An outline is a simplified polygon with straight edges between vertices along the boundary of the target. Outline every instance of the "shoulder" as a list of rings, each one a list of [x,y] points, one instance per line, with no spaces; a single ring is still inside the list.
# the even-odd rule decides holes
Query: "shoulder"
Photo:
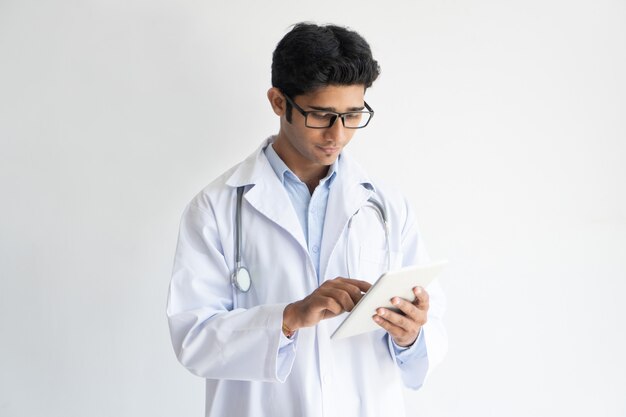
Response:
[[[188,204],[190,206],[194,206],[204,211],[210,211],[217,205],[232,197],[233,191],[235,188],[227,184],[228,180],[237,169],[243,162],[240,162],[223,173],[212,181],[197,193]]]
[[[391,214],[402,217],[408,216],[408,202],[405,196],[398,186],[384,179],[370,176],[360,164],[349,155],[344,155],[343,158],[341,168],[346,170],[353,181],[360,183],[365,187],[373,191],[375,197],[385,208]]]
[[[383,179],[377,178],[373,178],[372,181],[375,195],[381,202],[393,217],[405,219],[411,215],[411,209],[408,200],[405,195],[398,186]]]
[[[411,230],[416,221],[415,215],[407,198],[400,187],[386,179],[380,178],[366,174],[364,169],[354,160],[348,158],[348,167],[352,171],[351,176],[355,175],[354,172],[358,173],[356,178],[360,178],[358,181],[365,187],[372,191],[372,198],[378,201],[382,206],[389,221],[392,226],[392,230],[401,235],[407,230]]]
[[[232,201],[237,187],[253,184],[262,179],[265,166],[269,164],[263,150],[272,139],[271,137],[263,142],[256,150],[243,160],[220,175],[200,191],[191,201],[188,205],[194,205],[202,209],[207,210],[223,204],[227,204]]]

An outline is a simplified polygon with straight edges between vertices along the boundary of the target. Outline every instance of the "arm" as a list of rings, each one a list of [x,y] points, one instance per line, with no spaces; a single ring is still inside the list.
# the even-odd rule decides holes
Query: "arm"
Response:
[[[388,332],[387,336],[389,349],[401,371],[404,383],[408,388],[417,389],[421,387],[429,371],[442,360],[447,350],[447,336],[442,321],[442,317],[445,310],[445,297],[438,282],[436,281],[428,287],[428,291],[423,289],[419,292],[415,292],[415,297],[412,302],[400,299],[397,306],[403,311],[404,315],[400,315],[386,309],[379,309],[380,313],[373,318]],[[413,215],[405,201],[406,220],[402,228],[401,249],[403,253],[403,266],[407,266],[427,262],[428,258]]]
[[[285,382],[295,359],[295,341],[286,339],[282,324],[294,332],[303,327],[313,326],[320,321],[351,310],[371,284],[361,281],[342,278],[327,281],[305,298],[290,304],[259,305],[248,309],[236,308],[233,304],[233,289],[230,283],[230,271],[224,256],[214,215],[192,203],[186,210],[181,221],[180,231],[168,301],[167,311],[173,347],[180,362],[193,373],[204,378]]]
[[[186,209],[182,218],[167,305],[167,313],[173,347],[180,363],[193,373],[204,378],[267,381],[284,381],[289,373],[295,357],[295,345],[291,344],[281,347],[281,330],[283,310],[286,304],[260,305],[249,309],[233,308],[233,289],[230,283],[230,269],[225,259],[214,214],[191,203]]]
[[[441,321],[441,312],[432,311],[429,306],[432,301],[431,294],[436,294],[436,298],[441,299],[441,290],[436,282],[429,286],[430,293],[419,287],[414,288],[415,300],[411,301],[394,298],[394,302],[399,301],[396,305],[404,314],[399,314],[387,309],[379,308],[373,319],[386,330],[390,350],[402,372],[403,381],[408,388],[417,389],[421,387],[428,373],[436,364],[440,362],[447,349],[447,337]]]

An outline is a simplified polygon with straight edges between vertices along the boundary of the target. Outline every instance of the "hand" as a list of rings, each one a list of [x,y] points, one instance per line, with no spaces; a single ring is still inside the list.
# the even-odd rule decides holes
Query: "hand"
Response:
[[[283,312],[283,322],[285,326],[294,331],[302,327],[307,327],[314,326],[322,320],[334,317],[342,313],[351,311],[355,305],[361,298],[366,291],[371,287],[371,284],[365,281],[339,277],[334,279],[326,281],[319,287],[304,299],[288,305]]]
[[[407,347],[414,343],[422,326],[426,323],[429,306],[429,297],[427,292],[421,287],[417,287],[413,288],[415,298],[413,302],[397,297],[392,298],[392,304],[405,314],[400,314],[385,308],[378,308],[373,318],[376,323],[386,330],[398,346]]]

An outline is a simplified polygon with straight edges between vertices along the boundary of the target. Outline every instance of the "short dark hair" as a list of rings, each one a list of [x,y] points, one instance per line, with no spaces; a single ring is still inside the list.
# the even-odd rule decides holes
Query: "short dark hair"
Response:
[[[321,87],[332,85],[362,85],[366,88],[370,87],[379,75],[380,69],[377,61],[373,59],[370,47],[366,40],[356,32],[336,25],[327,25],[321,26],[309,23],[298,23],[283,37],[274,50],[272,64],[272,86],[277,88],[291,98],[311,92]],[[287,104],[287,121],[291,119],[291,106]]]

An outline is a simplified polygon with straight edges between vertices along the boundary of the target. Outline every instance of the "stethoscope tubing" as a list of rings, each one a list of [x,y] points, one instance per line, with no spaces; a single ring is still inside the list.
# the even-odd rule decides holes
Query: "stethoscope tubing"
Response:
[[[249,272],[241,263],[241,253],[242,231],[241,211],[244,188],[243,186],[237,188],[236,219],[236,227],[235,236],[236,240],[235,247],[235,270],[231,277],[231,283],[236,289],[244,293],[249,292],[251,285],[251,278]]]
[[[353,219],[363,208],[369,207],[376,212],[384,230],[385,236],[387,270],[391,270],[391,259],[390,236],[390,230],[388,218],[384,207],[381,202],[372,196],[367,200],[367,204],[362,207],[353,214],[350,218],[347,225],[349,234]],[[349,259],[350,250],[349,245],[350,238],[347,238],[345,247],[346,269],[349,278],[353,277],[352,276]]]
[[[241,263],[242,229],[242,223],[241,216],[244,185],[237,188],[237,195],[235,219],[236,226],[235,237],[235,269],[231,277],[231,283],[239,291],[244,293],[248,292],[251,286],[251,280],[249,272]],[[389,231],[389,224],[386,211],[382,203],[372,196],[367,201],[367,205],[376,211],[383,227],[385,234],[387,258],[387,269],[390,269],[391,259]],[[349,238],[346,241],[346,259],[348,275],[350,276],[350,270],[348,260],[348,244]],[[359,209],[351,216],[348,222],[348,229],[350,229],[353,217],[362,209]]]

